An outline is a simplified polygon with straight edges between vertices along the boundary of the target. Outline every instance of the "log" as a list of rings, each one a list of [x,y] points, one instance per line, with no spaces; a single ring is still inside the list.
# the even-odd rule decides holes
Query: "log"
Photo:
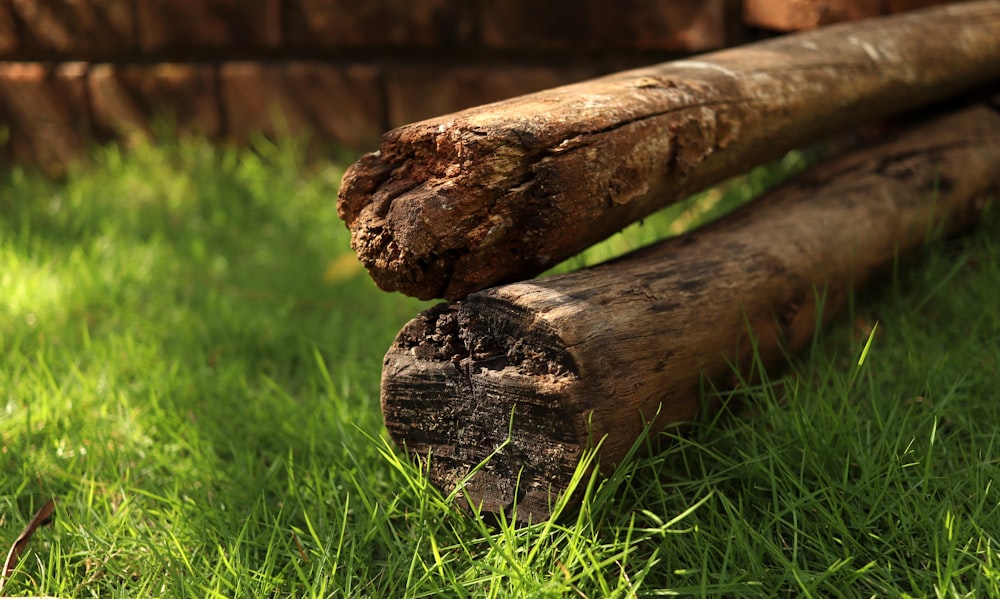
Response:
[[[352,232],[352,246],[377,284],[385,290],[397,290],[424,299],[443,297],[454,300],[487,286],[529,278],[658,209],[825,134],[863,121],[894,114],[1000,77],[1000,0],[964,3],[822,29],[618,74],[466,110],[398,128],[384,134],[379,150],[365,155],[344,173],[337,210]]]
[[[649,422],[653,431],[693,418],[700,409],[699,386],[707,380],[722,390],[735,384],[751,363],[755,347],[764,366],[781,365],[784,356],[806,346],[818,325],[846,304],[848,296],[902,253],[918,248],[938,230],[948,234],[976,222],[988,193],[1000,184],[1000,112],[981,104],[906,131],[900,138],[817,166],[731,215],[700,230],[649,247],[591,269],[488,289],[425,311],[404,326],[385,356],[381,387],[382,410],[393,441],[425,463],[431,481],[448,494],[484,459],[489,461],[469,479],[460,494],[489,513],[504,512],[520,521],[545,519],[554,498],[565,490],[585,448],[602,439],[598,458],[605,472],[623,458]]]

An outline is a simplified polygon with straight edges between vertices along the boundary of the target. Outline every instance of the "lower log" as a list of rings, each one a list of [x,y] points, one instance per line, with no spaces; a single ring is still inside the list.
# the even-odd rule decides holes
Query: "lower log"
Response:
[[[702,376],[722,387],[736,382],[733,365],[748,366],[755,348],[765,365],[780,363],[783,349],[795,351],[807,345],[819,320],[826,320],[845,304],[850,293],[879,273],[896,255],[920,247],[935,230],[950,234],[976,221],[988,194],[1000,184],[1000,113],[978,105],[915,127],[896,139],[818,166],[731,216],[698,231],[656,245],[592,269],[484,290],[455,303],[437,305],[406,324],[384,358],[382,406],[387,428],[396,443],[427,462],[429,477],[447,493],[467,479],[462,495],[488,512],[515,511],[518,521],[545,519],[555,498],[566,489],[584,450],[601,439],[600,462],[605,470],[620,461],[652,418],[654,430],[695,417],[699,406],[698,391]],[[822,294],[824,310],[818,314],[816,293]],[[485,465],[469,477],[474,468],[489,457]]]

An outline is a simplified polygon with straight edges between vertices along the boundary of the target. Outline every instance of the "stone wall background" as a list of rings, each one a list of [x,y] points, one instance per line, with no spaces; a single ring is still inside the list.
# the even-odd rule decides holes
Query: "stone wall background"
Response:
[[[357,152],[376,148],[381,132],[400,125],[467,107],[634,67],[750,41],[770,31],[788,31],[926,6],[941,0],[177,0],[0,0],[0,158],[35,163],[54,175],[85,153],[89,143],[152,134],[151,123],[160,118],[178,133],[193,133],[224,142],[244,143],[255,134],[290,134],[335,141]]]

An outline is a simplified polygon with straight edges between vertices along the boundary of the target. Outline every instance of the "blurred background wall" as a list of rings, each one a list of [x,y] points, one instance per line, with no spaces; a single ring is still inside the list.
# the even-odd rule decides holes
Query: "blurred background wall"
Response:
[[[173,134],[199,134],[221,142],[244,143],[254,135],[304,135],[317,140],[336,142],[356,152],[375,149],[382,132],[403,124],[467,107],[621,70],[742,43],[776,33],[917,8],[940,0],[373,0],[0,0],[0,158],[37,165],[55,175],[84,154],[90,143],[153,134],[151,123],[161,120]]]

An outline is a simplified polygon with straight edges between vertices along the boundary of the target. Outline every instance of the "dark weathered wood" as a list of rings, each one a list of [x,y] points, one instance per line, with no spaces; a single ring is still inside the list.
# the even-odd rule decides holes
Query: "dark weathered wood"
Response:
[[[953,232],[976,221],[987,193],[1000,185],[1000,112],[980,105],[913,129],[897,140],[820,165],[727,218],[705,228],[588,270],[487,289],[422,313],[404,327],[386,355],[382,379],[382,407],[391,438],[417,456],[430,457],[428,472],[433,482],[448,492],[511,435],[510,442],[471,478],[464,490],[487,511],[509,510],[516,500],[520,519],[545,517],[552,499],[566,487],[585,447],[600,439],[602,468],[616,464],[640,435],[644,420],[656,418],[654,429],[692,418],[697,412],[700,375],[725,388],[736,380],[731,364],[744,368],[751,362],[753,339],[765,365],[782,360],[781,346],[794,352],[809,341],[818,322],[816,289],[822,296],[824,321],[845,304],[848,295],[901,253],[923,244],[932,230]]]
[[[379,151],[365,155],[345,173],[337,208],[352,232],[352,245],[378,285],[422,298],[443,297],[454,299],[495,284],[528,278],[659,208],[825,134],[854,123],[902,111],[1000,76],[1000,0],[965,3],[822,29],[611,76],[479,107],[402,127],[385,134]]]

